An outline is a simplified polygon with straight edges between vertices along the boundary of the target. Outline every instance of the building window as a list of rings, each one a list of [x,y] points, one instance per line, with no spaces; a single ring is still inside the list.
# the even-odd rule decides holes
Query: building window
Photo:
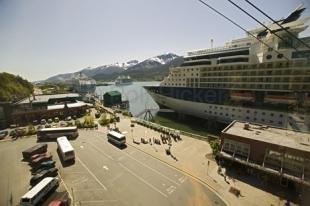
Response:
[[[283,54],[278,54],[277,57],[279,59],[283,58]]]
[[[267,54],[266,59],[270,60],[272,57],[272,55],[268,55]]]

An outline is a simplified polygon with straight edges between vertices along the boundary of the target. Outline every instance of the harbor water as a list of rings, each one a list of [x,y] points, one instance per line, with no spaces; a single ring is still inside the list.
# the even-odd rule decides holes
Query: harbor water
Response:
[[[159,111],[159,107],[157,104],[142,86],[157,86],[161,82],[134,82],[131,85],[117,86],[113,83],[108,86],[97,86],[96,90],[96,94],[102,99],[105,93],[111,91],[119,91],[122,95],[122,101],[129,101],[129,111],[135,116],[142,113],[139,117],[143,118],[144,116],[143,110],[150,109],[154,117],[154,122],[165,126],[201,135],[208,135],[210,134],[215,135],[219,135],[220,131],[225,128],[226,125],[218,124],[211,124],[207,120],[189,116],[187,116],[184,118],[179,118],[178,114],[169,112],[167,113]]]
[[[154,116],[156,114],[159,109],[159,107],[156,103],[143,87],[144,86],[158,86],[160,82],[133,82],[133,84],[129,85],[120,86],[120,85],[116,86],[113,82],[112,85],[106,86],[98,86],[96,89],[96,93],[99,97],[101,100],[106,92],[113,91],[119,91],[122,95],[122,101],[129,101],[129,111],[135,116],[142,113],[145,109],[151,109]]]

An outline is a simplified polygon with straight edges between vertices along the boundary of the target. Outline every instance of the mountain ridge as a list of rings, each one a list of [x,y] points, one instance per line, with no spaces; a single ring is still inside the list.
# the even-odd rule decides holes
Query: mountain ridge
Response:
[[[146,59],[140,62],[137,60],[131,60],[124,63],[117,63],[99,66],[94,68],[88,67],[72,73],[66,73],[60,74],[50,77],[45,80],[39,82],[63,82],[74,78],[77,74],[82,73],[91,78],[93,78],[96,80],[113,81],[119,75],[123,74],[130,75],[135,80],[152,80],[148,77],[144,79],[143,76],[146,71],[156,74],[158,76],[155,78],[163,78],[163,75],[166,75],[170,65],[180,61],[181,57],[175,54],[171,53],[164,54],[158,55],[157,56]]]

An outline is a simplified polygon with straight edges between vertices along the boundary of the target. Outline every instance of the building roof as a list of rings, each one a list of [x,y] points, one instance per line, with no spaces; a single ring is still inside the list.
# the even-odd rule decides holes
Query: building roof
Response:
[[[279,145],[285,147],[303,151],[310,152],[310,134],[279,128],[258,124],[249,123],[249,129],[245,129],[245,122],[238,121],[234,121],[227,127],[222,131],[223,134],[227,134],[253,140]]]
[[[22,100],[16,103],[17,104],[25,104],[30,103],[31,100],[33,104],[34,103],[47,103],[50,99],[54,99],[71,98],[75,98],[80,97],[80,95],[76,93],[66,93],[68,94],[63,94],[45,95],[36,95],[34,100],[33,96],[32,96],[29,98],[25,98]]]
[[[67,106],[69,108],[82,107],[88,105],[84,102],[82,101],[78,101],[74,103],[68,103]],[[56,105],[49,105],[47,108],[48,110],[61,109],[65,108],[65,104],[58,104]]]
[[[117,96],[121,95],[121,93],[117,91],[109,91],[111,92],[107,92],[103,95],[115,96]]]

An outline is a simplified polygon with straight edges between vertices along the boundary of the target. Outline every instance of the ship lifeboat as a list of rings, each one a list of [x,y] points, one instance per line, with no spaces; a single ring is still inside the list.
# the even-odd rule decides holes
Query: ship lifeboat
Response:
[[[251,93],[245,92],[232,92],[230,96],[232,100],[241,101],[254,101],[254,98]]]
[[[288,96],[276,95],[266,95],[264,100],[265,102],[274,103],[292,104],[296,104],[297,102],[297,101],[296,97],[292,96]]]

